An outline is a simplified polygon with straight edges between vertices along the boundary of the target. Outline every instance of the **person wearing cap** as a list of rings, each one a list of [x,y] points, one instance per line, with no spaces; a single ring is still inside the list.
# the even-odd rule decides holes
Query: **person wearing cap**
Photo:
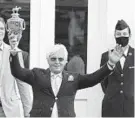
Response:
[[[24,112],[24,116],[27,117],[31,116],[30,115],[30,112],[32,108],[33,100],[33,94],[32,87],[28,84],[24,82],[19,80],[20,79],[16,79],[19,90],[20,95],[23,107]],[[22,67],[29,68],[29,57],[28,52],[21,50],[18,46],[18,45],[20,41],[22,36],[22,32],[20,32],[16,33],[16,32],[12,30],[13,31],[8,32],[8,38],[11,49],[11,50],[14,49],[20,52],[18,56],[19,60],[20,63]]]
[[[117,63],[113,73],[105,78],[101,83],[104,94],[105,94],[102,103],[102,117],[134,117],[134,67],[135,69],[134,62],[134,48],[132,48],[129,44],[129,42],[131,34],[130,28],[127,23],[123,20],[118,20],[118,21],[116,25],[114,35],[116,42],[116,44],[120,44],[122,47],[122,51],[123,49],[124,53],[122,57],[118,63]],[[102,66],[107,62],[108,58],[108,52],[106,52],[102,54],[101,62],[101,66]]]
[[[32,85],[33,89],[34,97],[33,108],[31,112],[31,116],[34,117],[52,117],[56,118],[61,117],[75,117],[74,105],[74,101],[77,90],[88,88],[100,83],[103,78],[108,75],[113,71],[115,65],[120,59],[123,54],[123,52],[121,48],[122,47],[118,45],[114,50],[114,51],[109,53],[109,59],[107,63],[103,65],[100,69],[93,73],[83,75],[76,73],[65,71],[64,68],[67,62],[68,54],[67,50],[65,46],[61,44],[55,44],[49,51],[46,56],[49,65],[49,69],[35,68],[31,69],[31,70],[24,68],[21,67],[18,60],[18,54],[20,53],[15,50],[11,50],[10,61],[11,71],[14,76],[27,83],[31,85]]]

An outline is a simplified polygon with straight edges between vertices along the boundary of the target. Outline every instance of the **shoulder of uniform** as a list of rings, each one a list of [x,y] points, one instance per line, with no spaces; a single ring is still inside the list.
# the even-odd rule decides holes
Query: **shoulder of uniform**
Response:
[[[104,55],[108,54],[108,51],[104,52],[101,54]]]

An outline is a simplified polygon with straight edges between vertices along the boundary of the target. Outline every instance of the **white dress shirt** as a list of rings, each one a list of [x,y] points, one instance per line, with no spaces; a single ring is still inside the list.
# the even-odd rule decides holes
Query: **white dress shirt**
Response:
[[[55,97],[56,97],[62,82],[62,73],[57,74],[51,73],[51,84]],[[51,118],[58,118],[58,110],[56,102],[55,101],[53,108],[51,116]]]
[[[123,56],[122,56],[120,60],[121,68],[123,69],[126,58]],[[129,45],[124,52],[124,55],[127,56],[129,48]]]
[[[0,47],[0,74],[1,76],[2,63],[3,54],[3,50],[4,46],[2,42],[2,45]],[[0,98],[1,96],[1,85],[2,81],[1,83],[2,79],[1,81],[2,78],[0,78]]]

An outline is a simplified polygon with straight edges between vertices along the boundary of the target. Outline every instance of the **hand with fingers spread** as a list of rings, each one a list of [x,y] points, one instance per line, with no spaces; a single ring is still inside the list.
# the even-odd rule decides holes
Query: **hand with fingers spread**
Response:
[[[121,46],[122,45],[116,45],[116,46],[112,52],[110,49],[109,53],[108,57],[109,56],[108,64],[110,65],[115,66],[115,64],[119,61],[122,56],[123,56],[124,52]]]

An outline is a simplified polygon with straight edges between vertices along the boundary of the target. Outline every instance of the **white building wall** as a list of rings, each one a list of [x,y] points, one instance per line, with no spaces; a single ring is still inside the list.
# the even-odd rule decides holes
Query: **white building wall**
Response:
[[[123,19],[127,22],[131,29],[132,36],[130,42],[130,43],[134,48],[134,43],[133,39],[135,39],[135,32],[134,34],[135,30],[135,0],[108,0],[107,3],[107,43],[108,43],[107,47],[110,47],[115,45],[115,40],[113,36],[115,24],[117,23],[117,20],[122,19]]]
[[[101,53],[105,51],[105,47],[104,44],[106,44],[106,38],[107,22],[106,24],[107,18],[107,11],[106,0],[101,0],[103,1],[97,0],[89,0],[88,7],[88,43],[87,48],[88,46],[87,63],[87,72],[90,73],[96,71],[100,66]],[[89,116],[94,117],[100,117],[101,115],[101,104],[103,96],[103,93],[100,84],[97,85],[88,89],[89,101]]]

